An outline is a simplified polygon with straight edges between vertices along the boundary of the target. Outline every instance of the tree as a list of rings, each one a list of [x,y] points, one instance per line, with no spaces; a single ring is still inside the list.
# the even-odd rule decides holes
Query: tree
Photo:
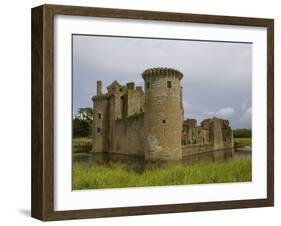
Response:
[[[251,129],[236,129],[234,130],[233,131],[233,136],[236,138],[251,138],[252,133]]]
[[[73,136],[76,137],[84,137],[91,136],[92,130],[93,117],[93,113],[92,108],[80,108],[77,112],[73,120]]]
[[[87,107],[85,108],[79,108],[79,109],[75,117],[75,118],[79,118],[80,120],[91,121],[93,120],[93,112],[92,108]]]

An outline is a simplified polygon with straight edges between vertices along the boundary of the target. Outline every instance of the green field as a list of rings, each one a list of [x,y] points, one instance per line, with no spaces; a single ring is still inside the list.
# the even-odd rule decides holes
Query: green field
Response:
[[[104,166],[100,165],[86,166],[86,165],[75,163],[73,169],[73,190],[84,189],[118,188],[125,187],[137,187],[150,186],[173,185],[196,184],[214,183],[235,182],[242,182],[251,181],[251,160],[241,160],[239,161],[233,161],[217,163],[209,163],[186,166],[179,164],[168,164],[163,167],[155,169],[149,169],[140,174],[130,171],[125,170],[119,165]]]
[[[89,152],[91,150],[92,142],[92,137],[80,137],[78,138],[73,138],[73,152],[76,153],[85,152]]]
[[[240,144],[244,145],[248,145],[251,146],[252,140],[251,138],[234,138],[234,142]]]

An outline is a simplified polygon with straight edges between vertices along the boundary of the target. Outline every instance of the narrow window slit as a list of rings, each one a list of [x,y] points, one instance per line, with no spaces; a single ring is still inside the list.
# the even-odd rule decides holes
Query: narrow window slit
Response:
[[[171,81],[167,81],[167,88],[171,88],[172,84],[171,85]]]
[[[150,82],[147,82],[146,85],[147,89],[150,89]]]

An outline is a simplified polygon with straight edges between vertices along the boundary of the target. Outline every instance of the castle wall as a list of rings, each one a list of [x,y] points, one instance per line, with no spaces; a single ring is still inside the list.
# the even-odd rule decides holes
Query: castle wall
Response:
[[[127,116],[130,116],[144,111],[144,95],[143,91],[139,90],[132,89],[128,89],[127,94]]]
[[[198,154],[205,152],[227,149],[233,149],[234,145],[233,140],[233,133],[229,125],[228,121],[216,118],[208,119],[202,121],[201,126],[196,126],[196,121],[192,119],[188,119],[184,121],[183,128],[183,135],[182,139],[183,149],[183,156],[186,156]]]
[[[109,106],[108,99],[103,96],[100,96],[94,99],[93,118],[93,132],[92,130],[93,138],[93,142],[92,151],[96,153],[102,152],[106,152],[108,149],[108,134],[109,136],[108,125],[109,122],[108,117],[108,108]]]
[[[201,128],[200,127],[198,134],[198,143],[201,144],[208,144],[209,142],[209,135],[210,137],[209,133],[209,130],[208,130]]]
[[[209,144],[210,142],[210,134],[209,127],[197,126],[197,121],[194,119],[186,119],[183,124],[182,137],[182,143],[183,145],[194,144]]]
[[[219,120],[218,119],[214,119],[216,120],[213,120],[210,127],[210,131],[211,141],[213,142],[213,146],[214,150],[219,150],[223,148],[224,147],[223,142],[223,137],[221,124]]]
[[[114,150],[115,146],[115,122],[116,118],[120,117],[120,106],[121,104],[119,100],[118,102],[118,98],[117,98],[113,95],[111,95],[109,99],[109,108],[108,117],[109,121],[108,128],[109,132],[108,133],[108,143],[109,143],[107,152],[111,152]]]
[[[224,149],[234,148],[234,146],[232,142],[224,142],[223,146],[223,150]]]
[[[111,151],[118,154],[137,156],[144,156],[144,113],[140,113],[126,118],[116,120],[115,123],[115,145],[116,143],[115,149]]]
[[[213,145],[211,144],[190,144],[186,145],[183,145],[182,148],[182,153],[183,157],[186,156],[197,154],[203,153],[206,152],[213,151]]]
[[[234,152],[234,150],[233,146],[231,142],[224,142],[222,146],[222,148],[218,149],[214,149],[213,144],[194,144],[182,145],[182,155],[183,157],[193,155],[199,154],[207,152],[213,152],[215,151],[229,149],[230,151],[232,148]]]

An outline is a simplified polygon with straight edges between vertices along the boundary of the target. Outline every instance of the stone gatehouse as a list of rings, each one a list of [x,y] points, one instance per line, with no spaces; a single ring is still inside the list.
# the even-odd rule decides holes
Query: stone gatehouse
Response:
[[[180,71],[170,68],[153,68],[145,70],[142,74],[144,81],[144,91],[141,86],[137,86],[132,82],[122,85],[115,81],[107,87],[107,93],[102,93],[102,82],[97,80],[97,94],[91,98],[94,104],[93,111],[93,145],[92,152],[96,153],[119,154],[142,157],[149,161],[175,161],[180,160],[185,156],[199,153],[232,148],[234,147],[232,130],[227,120],[215,118],[203,120],[198,127],[196,119],[188,119],[184,120],[184,111],[183,106],[181,80],[183,75]]]

